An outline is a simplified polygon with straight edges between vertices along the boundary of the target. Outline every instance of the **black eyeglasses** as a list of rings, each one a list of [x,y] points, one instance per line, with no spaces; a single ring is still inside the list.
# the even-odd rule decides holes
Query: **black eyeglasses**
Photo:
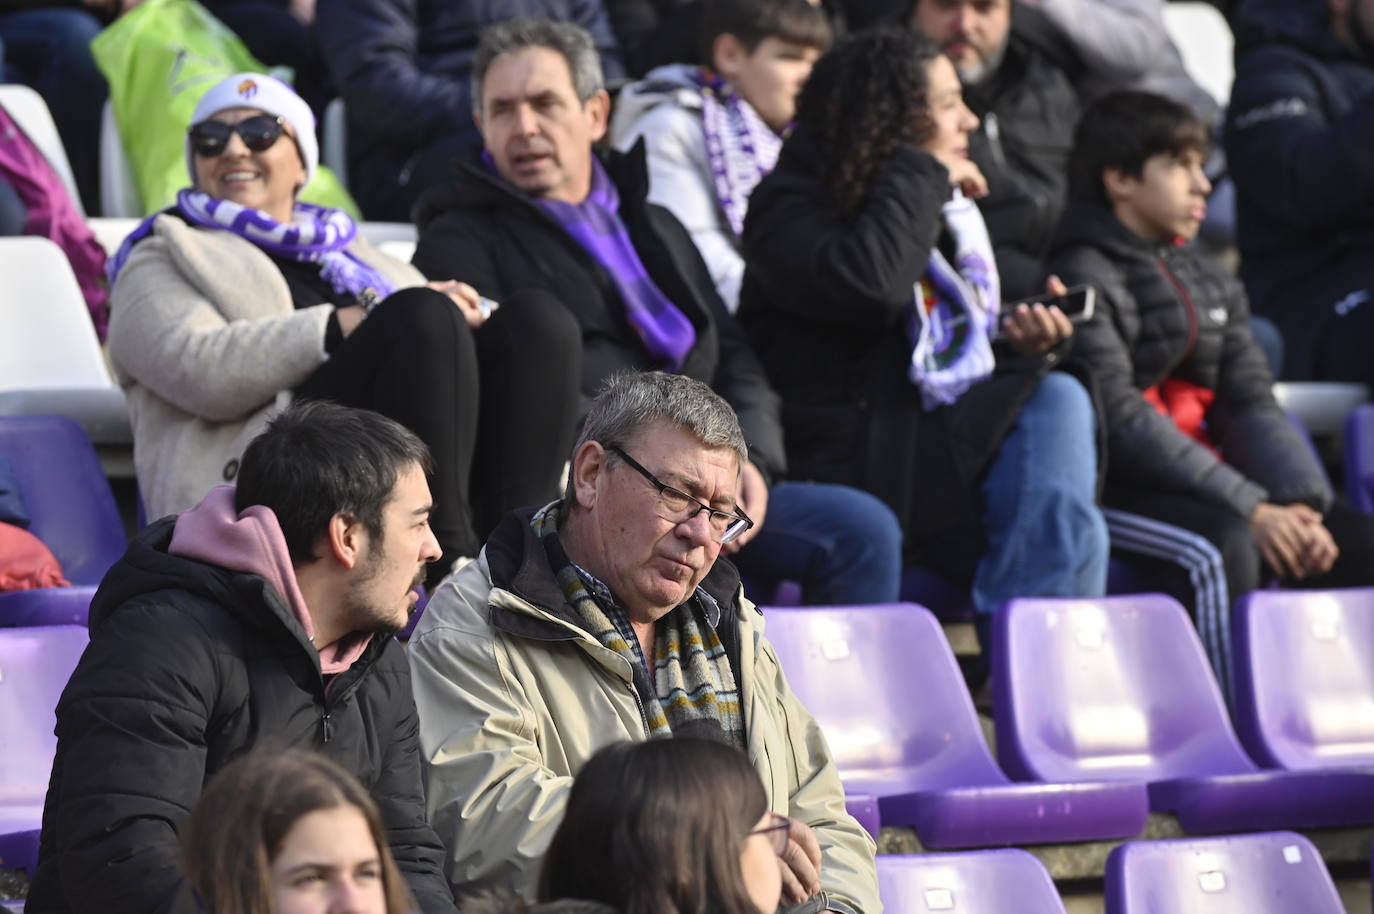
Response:
[[[614,452],[658,490],[657,510],[660,517],[675,524],[685,523],[703,511],[708,513],[708,523],[712,537],[718,543],[727,544],[752,527],[754,522],[741,512],[731,513],[715,509],[676,488],[664,484],[618,446],[611,446],[606,449]]]
[[[774,850],[779,856],[783,855],[787,848],[791,823],[787,817],[771,812],[771,825],[753,830],[748,834],[752,836],[756,834],[768,836]]]
[[[192,149],[198,155],[212,159],[223,154],[232,135],[237,132],[247,148],[254,152],[262,152],[272,147],[283,135],[285,122],[282,116],[263,114],[249,117],[233,124],[215,120],[206,120],[193,125],[187,130]]]

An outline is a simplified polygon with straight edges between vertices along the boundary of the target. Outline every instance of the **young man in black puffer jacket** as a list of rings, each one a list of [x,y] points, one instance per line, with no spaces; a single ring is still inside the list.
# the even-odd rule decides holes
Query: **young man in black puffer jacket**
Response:
[[[1209,184],[1201,169],[1207,139],[1205,129],[1189,109],[1159,95],[1118,91],[1099,100],[1082,116],[1070,162],[1070,202],[1052,243],[1049,269],[1070,285],[1089,283],[1097,288],[1096,314],[1078,332],[1071,359],[1093,375],[1108,425],[1107,505],[1200,534],[1220,550],[1231,600],[1258,586],[1266,572],[1302,586],[1353,586],[1374,583],[1374,521],[1336,500],[1316,457],[1279,408],[1272,394],[1273,377],[1249,327],[1249,306],[1240,282],[1205,257],[1191,242],[1205,214]]]

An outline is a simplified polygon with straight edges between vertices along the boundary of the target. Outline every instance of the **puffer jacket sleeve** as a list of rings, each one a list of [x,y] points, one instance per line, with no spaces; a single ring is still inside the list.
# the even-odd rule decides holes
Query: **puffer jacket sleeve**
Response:
[[[196,913],[199,909],[180,871],[178,836],[201,792],[206,763],[206,732],[217,704],[222,679],[213,637],[194,620],[194,608],[177,607],[152,596],[125,605],[98,628],[70,680],[57,709],[60,768],[49,791],[46,823],[56,835],[57,881],[71,911]]]
[[[432,598],[446,622],[416,633],[407,650],[420,722],[420,746],[425,772],[428,818],[449,852],[444,869],[456,895],[468,894],[480,880],[512,888],[527,897],[534,897],[539,865],[561,819],[573,778],[555,775],[542,763],[542,753],[535,739],[534,712],[521,686],[511,674],[505,652],[489,625],[482,623],[488,591],[473,584],[485,576],[468,573],[451,579]]]
[[[1090,374],[1096,385],[1107,424],[1109,478],[1126,485],[1188,493],[1214,503],[1225,505],[1246,519],[1267,496],[1265,490],[1196,441],[1182,434],[1172,421],[1153,408],[1135,385],[1131,355],[1118,329],[1119,312],[1139,310],[1119,267],[1094,248],[1080,247],[1060,251],[1048,268],[1068,285],[1093,284],[1099,293],[1094,318],[1077,328],[1069,360]]]
[[[760,695],[769,694],[777,710],[774,722],[788,748],[780,754],[787,758],[789,787],[787,815],[810,825],[822,850],[821,884],[828,899],[828,910],[856,914],[880,914],[882,907],[877,888],[875,861],[876,846],[872,838],[845,809],[844,789],[821,727],[792,692],[775,651],[766,638],[759,637],[756,650],[757,689]]]
[[[325,304],[293,311],[284,279],[279,276],[242,275],[236,291],[248,302],[245,307],[211,300],[179,261],[170,238],[155,234],[137,244],[112,290],[109,351],[117,373],[124,382],[132,380],[179,409],[210,422],[238,421],[268,403],[281,391],[296,387],[327,359],[324,349],[325,330],[334,306]],[[250,311],[275,298],[281,299],[280,313],[249,319],[233,319],[225,313]]]
[[[801,181],[781,168],[762,181],[751,197],[742,240],[749,271],[759,276],[772,308],[813,321],[849,327],[887,329],[904,314],[912,298],[914,283],[924,272],[941,227],[941,207],[951,194],[947,170],[930,155],[913,147],[900,147],[872,188],[869,199],[852,223],[840,221],[816,180]],[[808,139],[796,135],[790,142]],[[786,146],[782,156],[790,159]]]
[[[347,106],[349,121],[367,126],[369,134],[413,138],[418,145],[471,121],[471,96],[468,80],[424,73],[419,67],[418,0],[319,0],[315,27],[323,56]]]
[[[1283,505],[1301,501],[1320,511],[1326,511],[1334,497],[1331,486],[1315,454],[1281,410],[1273,396],[1273,378],[1266,359],[1251,333],[1248,301],[1243,289],[1237,281],[1227,302],[1228,322],[1225,332],[1216,402],[1207,417],[1210,435],[1225,456],[1225,460],[1269,492],[1269,500]]]
[[[1296,51],[1272,45],[1252,51],[1239,59],[1224,136],[1228,168],[1246,204],[1263,211],[1268,217],[1292,227],[1330,233],[1342,227],[1367,223],[1370,203],[1374,195],[1374,115],[1374,94],[1366,95],[1343,114],[1332,116],[1327,107],[1326,92],[1313,68],[1319,66]]]
[[[425,914],[452,914],[455,910],[451,891],[443,874],[444,847],[426,819],[418,736],[418,718],[414,704],[409,667],[398,645],[388,646],[387,675],[395,677],[395,725],[392,737],[387,741],[380,776],[372,791],[382,817],[391,851],[413,894],[419,911]]]

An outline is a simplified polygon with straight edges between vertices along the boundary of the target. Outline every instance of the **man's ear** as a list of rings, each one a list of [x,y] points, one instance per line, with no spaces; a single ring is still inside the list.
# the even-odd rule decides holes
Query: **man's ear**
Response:
[[[1103,170],[1102,180],[1104,189],[1108,200],[1114,203],[1130,197],[1139,181],[1137,177],[1128,174],[1118,167],[1108,167]]]
[[[357,565],[361,559],[366,539],[366,532],[362,523],[352,515],[340,512],[331,517],[324,536],[325,546],[324,555],[333,559],[346,568],[351,569]]]
[[[570,473],[574,497],[577,505],[588,510],[595,506],[597,491],[597,482],[600,476],[607,468],[607,452],[597,441],[587,441],[578,449],[573,458]]]
[[[736,79],[749,53],[735,35],[728,33],[722,33],[715,38],[712,44],[711,64],[716,73],[728,81]]]
[[[606,90],[600,88],[584,105],[584,109],[591,118],[592,129],[591,142],[598,143],[606,134],[609,120],[611,105],[610,96]]]

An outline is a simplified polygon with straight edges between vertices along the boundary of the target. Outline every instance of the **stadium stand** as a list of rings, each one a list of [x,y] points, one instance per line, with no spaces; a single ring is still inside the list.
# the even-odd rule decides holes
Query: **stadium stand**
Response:
[[[1106,914],[1295,914],[1344,914],[1345,910],[1316,848],[1304,836],[1289,831],[1202,839],[1129,842],[1113,850],[1107,863]]]
[[[1374,766],[1374,589],[1320,591],[1259,590],[1246,595],[1237,604],[1235,614],[1236,724],[1239,737],[1251,756],[1263,766],[1290,769],[1318,769],[1336,766]]]
[[[96,445],[128,446],[133,440],[123,395],[110,377],[84,300],[63,250],[49,240],[37,237],[0,238],[0,415],[60,414],[76,419]]]
[[[0,721],[4,721],[4,736],[0,740],[0,868],[22,870],[31,874],[36,863],[42,810],[55,751],[54,712],[60,695],[87,642],[86,628],[79,626],[52,626],[0,630]]]
[[[46,588],[0,592],[0,627],[63,624],[85,624],[90,600],[106,571],[123,553],[127,544],[118,508],[93,446],[77,424],[61,415],[0,416],[0,451],[17,480],[30,523],[29,532],[45,543],[62,566],[64,575],[74,586],[70,588]]]
[[[922,914],[933,911],[947,911],[956,914],[983,914],[987,912],[1014,911],[1020,914],[1064,914],[1065,908],[1045,867],[1029,853],[1015,848],[954,853],[880,856],[877,861],[880,894],[888,914]]]
[[[972,702],[955,659],[934,615],[916,604],[765,609],[767,631],[795,693],[824,728],[847,791],[876,795],[883,824],[913,826],[924,848],[971,848],[1023,843],[1052,843],[1135,836],[1145,827],[1145,794],[1141,784],[1012,784],[994,762],[983,737]]]
[[[1148,781],[1151,810],[1174,813],[1188,833],[1228,832],[1287,827],[1314,828],[1374,824],[1374,770],[1263,771],[1243,752],[1187,611],[1169,597],[1149,594],[1089,600],[1037,598],[1010,601],[998,616],[998,636],[1007,649],[993,657],[998,759],[1013,778],[1062,782],[1115,780]]]

